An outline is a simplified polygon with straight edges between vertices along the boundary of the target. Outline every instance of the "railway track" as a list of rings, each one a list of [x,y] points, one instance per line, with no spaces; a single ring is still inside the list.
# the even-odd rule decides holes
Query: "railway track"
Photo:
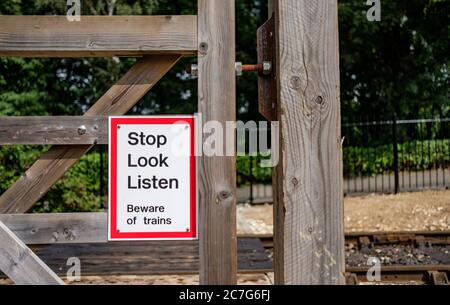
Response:
[[[450,245],[450,231],[423,231],[419,232],[358,232],[346,233],[345,240],[346,245],[355,245],[359,247],[379,245],[390,245],[394,244],[423,246],[432,245]],[[262,242],[265,248],[273,248],[273,235],[244,235],[241,237],[259,238]]]
[[[450,245],[450,231],[426,231],[422,232],[364,232],[346,233],[345,240],[346,247],[354,247],[360,249],[382,246],[400,246],[429,247],[438,246],[445,247]],[[381,267],[380,274],[382,283],[418,283],[434,285],[449,285],[450,273],[450,252],[448,255],[449,264],[435,265],[428,264],[420,265],[390,265]],[[369,281],[367,275],[370,267],[364,266],[346,266],[346,284],[357,284]],[[270,251],[273,249],[273,238],[270,234],[263,236],[258,236],[265,248]]]
[[[450,265],[421,265],[417,266],[385,266],[380,269],[380,277],[381,283],[406,283],[410,284],[412,283],[434,285],[449,285],[450,271]],[[369,268],[365,267],[347,267],[345,276],[347,285],[356,285],[360,283],[364,283],[369,282],[367,275]]]

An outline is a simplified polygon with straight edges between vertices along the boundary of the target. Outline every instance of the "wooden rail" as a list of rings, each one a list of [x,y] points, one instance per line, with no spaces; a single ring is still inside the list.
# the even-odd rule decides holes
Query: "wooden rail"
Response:
[[[19,284],[45,284],[49,285],[64,284],[62,280],[41,260],[5,225],[0,220],[0,268],[10,279]]]
[[[58,244],[32,246],[33,251],[53,270],[64,277],[71,266],[67,266],[67,260],[71,257],[76,257],[80,259],[82,276],[97,275],[105,276],[112,275],[166,275],[171,274],[178,275],[182,274],[199,275],[199,241],[162,241],[128,242],[114,242],[98,244],[72,244],[68,245]],[[238,271],[242,273],[258,273],[272,271],[272,263],[269,255],[262,245],[260,240],[256,238],[239,238],[237,250],[238,264]]]
[[[50,116],[46,117],[32,116],[20,117],[22,116],[10,117],[2,117],[0,119],[0,145],[74,145],[108,144],[108,117],[104,116]]]
[[[0,220],[15,234],[26,244],[32,245],[47,244],[103,243],[107,242],[107,213],[47,213],[43,214],[0,214]]]
[[[77,57],[122,56],[138,56],[160,54],[178,54],[195,55],[197,51],[197,16],[83,16],[79,22],[69,22],[65,16],[0,16],[0,56],[43,57]]]

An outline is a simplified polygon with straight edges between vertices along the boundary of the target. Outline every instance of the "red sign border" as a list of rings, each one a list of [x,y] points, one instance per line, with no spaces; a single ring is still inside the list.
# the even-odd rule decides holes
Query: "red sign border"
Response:
[[[196,149],[195,135],[196,131],[195,116],[179,116],[173,117],[154,116],[152,117],[109,117],[109,136],[110,140],[109,145],[109,203],[108,222],[109,226],[108,231],[108,240],[112,241],[125,240],[175,240],[179,239],[188,240],[194,240],[198,238],[197,233],[197,178],[195,147]],[[190,159],[190,225],[189,232],[132,232],[124,233],[117,230],[117,135],[118,125],[153,125],[157,124],[162,125],[185,124],[187,123],[190,127],[191,136]]]

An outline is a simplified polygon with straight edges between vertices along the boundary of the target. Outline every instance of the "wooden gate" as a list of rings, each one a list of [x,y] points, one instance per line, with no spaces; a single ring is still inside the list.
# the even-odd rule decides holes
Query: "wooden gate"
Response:
[[[183,56],[198,56],[198,110],[204,122],[213,120],[221,122],[236,121],[235,72],[235,0],[198,0],[198,16],[82,16],[81,22],[68,22],[65,16],[0,16],[0,56],[51,57],[137,56],[142,58],[117,82],[82,117],[2,117],[0,123],[0,145],[36,144],[53,146],[32,165],[0,198],[0,269],[17,284],[63,284],[61,280],[25,244],[78,243],[107,242],[107,213],[41,214],[24,214],[86,153],[96,144],[107,144],[107,116],[126,114]],[[337,1],[307,0],[271,0],[270,5],[276,21],[277,51],[278,119],[281,123],[281,161],[274,175],[276,193],[275,218],[275,267],[277,283],[343,283],[343,247],[341,166],[340,161],[338,46],[337,41]],[[236,198],[235,156],[223,157],[203,157],[199,159],[200,247],[200,284],[235,284],[237,275]]]

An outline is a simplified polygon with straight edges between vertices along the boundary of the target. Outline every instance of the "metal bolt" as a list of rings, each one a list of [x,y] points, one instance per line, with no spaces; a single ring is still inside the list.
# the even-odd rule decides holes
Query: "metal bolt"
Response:
[[[263,74],[264,75],[269,75],[272,73],[273,67],[271,62],[267,61],[264,62],[260,64],[246,65],[245,65],[241,62],[237,62],[235,63],[235,67],[236,75],[238,76],[242,76],[244,71],[245,72],[258,72]],[[198,66],[197,64],[193,64],[187,69],[187,73],[191,74],[191,76],[198,76]]]
[[[187,72],[191,74],[191,76],[196,76],[194,77],[198,76],[198,65],[196,64],[192,64],[190,68],[190,71]]]
[[[238,76],[242,76],[243,74],[243,66],[242,62],[236,62],[235,65],[236,75]]]
[[[242,76],[243,72],[256,72],[261,73],[264,75],[270,75],[272,72],[272,63],[268,61],[266,61],[260,64],[242,64],[242,62],[236,62],[235,65],[236,75],[238,76]]]
[[[270,75],[272,72],[272,63],[270,62],[267,61],[263,62],[263,74],[266,75]]]
[[[78,133],[79,135],[83,135],[87,133],[86,132],[87,130],[85,125],[81,125],[78,129]]]

